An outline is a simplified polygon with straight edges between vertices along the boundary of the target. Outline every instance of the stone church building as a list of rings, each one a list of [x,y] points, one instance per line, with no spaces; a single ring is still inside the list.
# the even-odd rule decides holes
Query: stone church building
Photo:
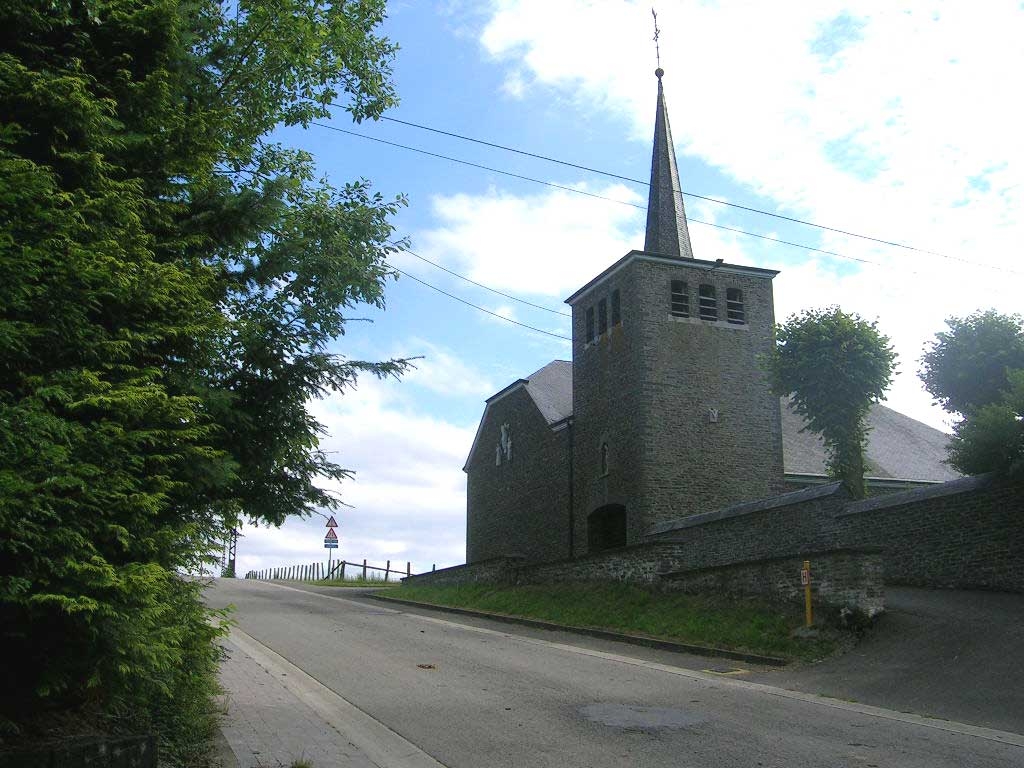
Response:
[[[758,362],[774,345],[773,270],[697,259],[692,252],[660,68],[645,248],[629,252],[566,299],[572,310],[572,361],[553,361],[489,397],[467,461],[467,564],[505,555],[521,555],[529,562],[546,562],[642,542],[652,527],[740,502],[764,498],[824,481],[825,450],[817,434],[802,432],[803,420],[773,394]],[[949,480],[958,476],[943,463],[947,435],[878,404],[871,412],[867,465],[871,492]]]

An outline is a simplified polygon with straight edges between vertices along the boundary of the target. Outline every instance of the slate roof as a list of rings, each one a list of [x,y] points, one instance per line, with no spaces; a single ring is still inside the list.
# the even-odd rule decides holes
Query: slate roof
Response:
[[[961,476],[944,463],[949,436],[940,431],[880,404],[875,404],[868,415],[869,428],[866,476],[875,478],[945,482]],[[518,385],[523,385],[550,426],[572,416],[572,362],[556,359],[522,380],[517,381],[490,399],[494,399]],[[788,399],[783,399],[781,408],[784,461],[786,474],[809,475],[825,475],[825,449],[820,436],[810,432],[801,432],[806,422],[794,412]]]
[[[554,360],[526,378],[525,388],[548,423],[554,424],[571,416],[573,411],[572,396],[572,363],[568,361]]]
[[[878,478],[947,481],[961,476],[944,462],[949,435],[880,404],[875,404],[868,413],[869,426],[866,476]],[[785,473],[825,475],[825,448],[819,435],[809,432],[801,432],[807,422],[793,410],[788,398],[782,400],[782,427]]]
[[[656,72],[658,80],[657,106],[652,156],[646,231],[644,251],[692,260],[693,254],[688,229],[682,190],[662,82],[663,71],[660,67]]]

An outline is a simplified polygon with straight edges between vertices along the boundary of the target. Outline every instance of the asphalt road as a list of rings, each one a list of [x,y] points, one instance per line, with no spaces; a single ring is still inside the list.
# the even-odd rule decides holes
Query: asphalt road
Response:
[[[501,768],[505,766],[676,766],[786,766],[879,766],[1024,766],[1024,737],[790,691],[745,680],[746,673],[723,675],[692,670],[716,666],[707,660],[679,656],[676,667],[631,646],[566,639],[556,633],[532,633],[502,625],[457,621],[360,600],[245,580],[219,580],[208,590],[211,605],[235,604],[237,625],[250,636],[449,768]]]
[[[840,657],[815,665],[792,669],[785,668],[752,675],[751,679],[801,691],[811,691],[837,697],[1024,734],[1024,595],[889,587],[886,591],[886,610],[877,625],[855,649]]]

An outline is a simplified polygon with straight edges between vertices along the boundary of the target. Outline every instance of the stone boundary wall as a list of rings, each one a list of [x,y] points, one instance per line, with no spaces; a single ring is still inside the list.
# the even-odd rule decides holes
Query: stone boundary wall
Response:
[[[882,584],[881,556],[878,550],[851,549],[790,553],[780,557],[754,559],[707,567],[693,568],[687,565],[693,558],[690,545],[683,543],[647,543],[615,549],[581,558],[526,566],[520,557],[496,558],[491,560],[408,577],[402,582],[409,585],[452,586],[474,584],[502,586],[538,584],[585,583],[614,581],[688,592],[710,591],[737,595],[765,597],[775,602],[801,602],[800,570],[804,559],[812,560],[812,588],[816,605],[856,609],[872,616],[884,610],[884,592]]]
[[[790,603],[803,601],[804,589],[799,577],[805,559],[811,562],[811,583],[813,604],[819,606],[857,608],[870,618],[884,611],[883,556],[879,549],[841,549],[822,552],[807,552],[800,556],[788,556],[665,574],[663,578],[667,587],[689,593],[721,593],[733,595],[762,596],[774,601]]]
[[[1024,482],[1000,481],[990,475],[959,479],[938,485],[866,500],[849,504],[835,518],[841,541],[882,547],[886,554],[884,566],[888,583],[920,586],[1024,592]]]
[[[839,542],[833,517],[846,506],[850,498],[839,483],[831,483],[752,502],[734,505],[651,528],[648,533],[648,542],[673,543],[678,546],[679,558],[673,570],[687,571],[788,557],[801,557],[806,553],[859,547],[859,543]]]
[[[545,564],[525,565],[518,570],[517,584],[544,584],[574,582],[614,581],[637,584],[654,585],[660,583],[660,576],[676,568],[680,560],[680,548],[674,544],[645,543],[618,548],[571,560],[563,560]]]
[[[790,601],[799,593],[799,569],[804,558],[812,561],[812,584],[820,604],[861,609],[871,616],[883,608],[883,583],[936,587],[1024,592],[1024,484],[980,475],[852,503],[839,483],[817,486],[755,502],[739,504],[650,528],[644,543],[568,560],[526,566],[523,557],[509,556],[406,578],[405,583],[442,585],[480,583],[501,585],[601,581],[617,581],[693,591],[722,591]]]
[[[481,561],[471,564],[461,565],[410,576],[401,579],[402,583],[411,586],[452,586],[472,584],[512,585],[516,583],[517,568],[524,562],[523,556],[509,555]]]

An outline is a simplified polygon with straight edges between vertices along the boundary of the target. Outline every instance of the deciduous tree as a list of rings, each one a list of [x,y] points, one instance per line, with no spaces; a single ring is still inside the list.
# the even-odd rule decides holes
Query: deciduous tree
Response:
[[[808,310],[792,316],[777,328],[777,347],[767,363],[776,393],[791,396],[796,411],[806,419],[809,429],[821,435],[828,452],[826,467],[830,476],[841,480],[855,498],[864,497],[864,454],[867,433],[866,418],[870,406],[881,399],[892,380],[896,355],[887,337],[879,332],[874,322],[867,322],[855,314],[847,314],[836,306],[820,310]]]
[[[964,318],[948,318],[946,331],[939,332],[922,359],[921,378],[930,393],[946,410],[962,417],[954,427],[954,436],[949,448],[949,463],[963,474],[979,474],[987,472],[1018,475],[1024,473],[1024,320],[1018,315],[1005,315],[992,310],[976,312]]]
[[[1013,370],[1008,375],[1008,385],[999,402],[987,404],[973,411],[954,427],[954,436],[949,449],[949,463],[960,472],[971,475],[992,472],[1007,476],[1024,477],[1024,370]]]
[[[356,121],[377,116],[396,101],[389,79],[394,46],[374,32],[384,16],[383,0],[330,4],[313,0],[250,0],[229,4],[208,0],[91,0],[45,3],[14,0],[0,5],[0,448],[0,649],[7,662],[0,697],[0,722],[10,729],[45,710],[73,707],[108,724],[159,728],[172,748],[196,728],[195,714],[210,691],[217,655],[197,584],[178,575],[208,563],[210,551],[241,517],[272,524],[337,501],[316,487],[315,478],[346,475],[319,448],[320,426],[306,408],[310,398],[350,386],[359,372],[400,373],[403,361],[359,362],[337,355],[330,345],[345,332],[345,309],[364,302],[382,306],[393,214],[402,200],[384,200],[363,180],[337,188],[318,178],[310,155],[275,143],[273,129],[329,116],[337,100]]]
[[[976,312],[964,318],[951,317],[946,321],[947,329],[938,333],[921,360],[922,365],[919,375],[928,391],[946,411],[965,415],[974,410],[990,404],[999,404],[1008,388],[1008,371],[1024,369],[1024,321],[1019,315],[1005,315],[992,310]]]

